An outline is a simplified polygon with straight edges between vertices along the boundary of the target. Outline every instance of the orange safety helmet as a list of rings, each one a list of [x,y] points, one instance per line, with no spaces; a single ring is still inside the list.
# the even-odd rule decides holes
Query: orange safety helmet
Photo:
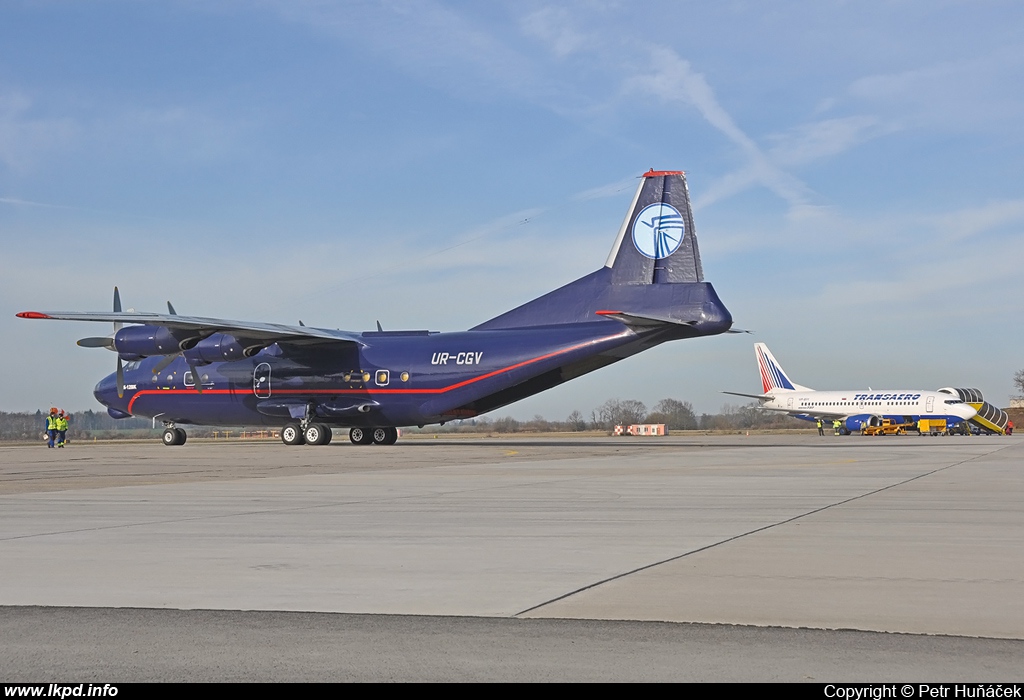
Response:
[[[51,407],[50,410],[50,414],[54,414],[57,413],[58,409],[55,407]]]

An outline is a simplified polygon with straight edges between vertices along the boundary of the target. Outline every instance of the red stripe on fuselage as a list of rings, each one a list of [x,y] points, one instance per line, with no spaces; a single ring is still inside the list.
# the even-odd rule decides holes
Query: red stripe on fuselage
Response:
[[[441,388],[417,389],[351,389],[345,388],[323,389],[280,389],[272,390],[273,395],[290,394],[310,394],[314,395],[329,394],[439,394],[454,390],[485,379],[588,346],[597,344],[609,340],[630,335],[628,330],[610,336],[589,341],[527,360]],[[146,389],[137,391],[127,406],[127,412],[131,413],[136,399],[143,395],[152,394],[192,394],[197,396],[212,395],[248,394],[249,390],[233,389],[203,389],[201,394],[193,388],[188,389]]]

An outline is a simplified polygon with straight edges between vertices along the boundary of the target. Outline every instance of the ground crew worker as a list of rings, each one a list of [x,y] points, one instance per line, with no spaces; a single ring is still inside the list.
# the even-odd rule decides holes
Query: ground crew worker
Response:
[[[818,433],[819,436],[823,436],[823,423],[822,419],[818,418],[816,422]]]
[[[833,421],[834,434],[837,436],[840,436],[841,421],[837,419]]]
[[[66,433],[68,429],[69,422],[66,414],[61,410],[58,415],[57,422],[58,437],[57,442],[57,448],[63,448],[66,440]]]
[[[58,432],[58,409],[52,406],[46,420],[46,432],[48,440],[48,448],[54,448]]]

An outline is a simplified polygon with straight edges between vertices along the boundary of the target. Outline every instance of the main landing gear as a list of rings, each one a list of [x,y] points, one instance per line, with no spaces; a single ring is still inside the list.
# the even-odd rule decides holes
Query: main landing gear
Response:
[[[310,423],[303,428],[300,424],[294,423],[290,423],[285,425],[281,432],[281,438],[285,445],[300,445],[304,444],[317,445],[325,445],[330,443],[333,435],[330,427],[322,424]]]
[[[392,445],[396,443],[398,438],[398,432],[396,428],[390,427],[379,427],[370,429],[355,427],[350,429],[349,436],[350,440],[353,444],[362,445],[376,444],[379,445]]]
[[[323,445],[330,443],[332,436],[331,427],[322,424],[310,423],[303,429],[300,423],[289,423],[284,426],[281,432],[281,439],[287,445],[300,445],[304,444]],[[396,443],[398,438],[398,429],[389,427],[365,428],[355,427],[349,430],[349,438],[352,443],[358,445],[392,445]]]

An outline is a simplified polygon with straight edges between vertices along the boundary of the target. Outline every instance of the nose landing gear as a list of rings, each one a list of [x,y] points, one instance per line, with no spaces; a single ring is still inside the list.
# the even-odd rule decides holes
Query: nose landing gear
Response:
[[[165,423],[165,429],[162,435],[162,443],[167,446],[177,446],[185,444],[187,437],[186,432],[182,429],[174,427],[173,423]]]

